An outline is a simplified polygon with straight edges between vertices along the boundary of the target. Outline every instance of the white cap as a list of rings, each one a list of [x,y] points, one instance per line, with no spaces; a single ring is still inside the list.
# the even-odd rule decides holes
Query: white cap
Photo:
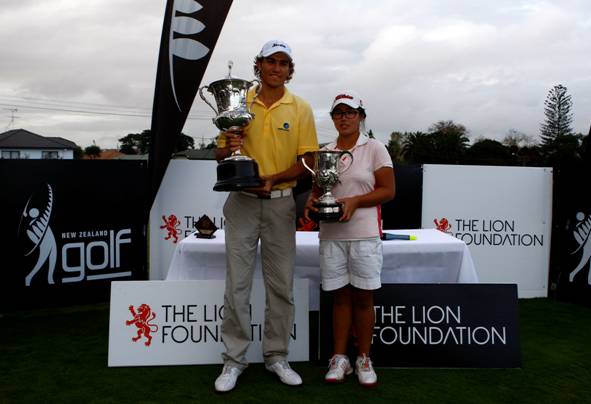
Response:
[[[335,98],[332,105],[330,112],[334,110],[336,106],[340,104],[344,104],[356,109],[360,108],[364,108],[363,103],[357,93],[350,91],[343,91],[338,94]]]
[[[261,57],[267,57],[277,52],[281,52],[287,55],[291,61],[292,57],[292,51],[288,44],[282,41],[278,40],[271,40],[264,44],[258,56]]]

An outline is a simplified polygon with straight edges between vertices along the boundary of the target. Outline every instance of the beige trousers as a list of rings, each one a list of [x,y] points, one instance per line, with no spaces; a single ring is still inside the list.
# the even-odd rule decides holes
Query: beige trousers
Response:
[[[222,354],[225,363],[229,362],[240,367],[246,367],[248,363],[245,358],[252,336],[249,306],[258,245],[260,239],[262,271],[266,295],[265,304],[265,320],[262,346],[265,363],[270,364],[287,357],[290,333],[292,329],[294,318],[293,279],[295,256],[295,202],[292,196],[270,199],[259,199],[236,192],[231,192],[224,206],[226,254],[227,264],[224,303],[224,315],[221,328],[221,335],[227,351]]]

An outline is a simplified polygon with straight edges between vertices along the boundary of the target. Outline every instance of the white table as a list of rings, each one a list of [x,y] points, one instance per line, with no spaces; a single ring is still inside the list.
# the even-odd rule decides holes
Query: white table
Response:
[[[478,277],[469,250],[464,242],[437,230],[431,229],[418,229],[416,230],[385,230],[389,233],[415,235],[418,240],[395,240],[383,242],[383,251],[384,257],[382,273],[382,283],[478,283]],[[171,280],[225,279],[225,243],[224,230],[217,231],[214,239],[197,239],[193,234],[180,241],[173,256],[166,279]],[[318,237],[317,232],[296,232],[296,248],[295,277],[309,279],[310,310],[318,310],[319,306],[320,273],[319,266]],[[261,278],[260,262],[258,262],[255,277]]]

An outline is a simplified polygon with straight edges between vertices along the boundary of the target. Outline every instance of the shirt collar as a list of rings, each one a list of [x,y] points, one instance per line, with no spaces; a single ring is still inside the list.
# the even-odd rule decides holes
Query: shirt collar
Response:
[[[367,144],[369,140],[369,136],[368,135],[364,133],[360,133],[360,134],[355,145],[354,146],[350,151],[354,150],[358,147]],[[326,148],[330,150],[338,150],[336,141],[334,141],[327,145]]]
[[[274,104],[287,104],[292,103],[294,102],[294,98],[293,94],[289,91],[287,87],[284,87],[284,93],[282,97]],[[248,91],[247,96],[247,103],[248,103],[252,102],[252,96],[253,98],[256,90],[256,86],[252,86]],[[256,101],[254,102],[259,104],[264,105],[261,101],[257,99]]]

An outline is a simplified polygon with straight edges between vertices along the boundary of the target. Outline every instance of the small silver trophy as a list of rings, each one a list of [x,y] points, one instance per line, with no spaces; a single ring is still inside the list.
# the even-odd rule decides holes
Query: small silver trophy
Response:
[[[310,169],[302,157],[302,163],[312,174],[315,182],[318,187],[324,190],[324,194],[319,197],[317,202],[314,206],[318,209],[318,213],[313,216],[319,221],[325,221],[332,222],[337,221],[342,215],[342,204],[338,202],[331,192],[332,187],[340,182],[339,175],[349,169],[353,162],[353,155],[348,151],[336,151],[322,150],[315,153],[314,162],[314,169]],[[342,157],[347,154],[350,157],[349,164],[344,167]]]
[[[251,103],[251,108],[260,91],[261,87],[259,80],[248,81],[230,76],[233,65],[233,61],[228,61],[229,72],[227,78],[213,82],[199,89],[199,95],[212,109],[216,113],[216,117],[212,119],[216,127],[222,131],[238,131],[247,126],[254,117],[254,113],[251,112],[246,100],[248,90],[254,83],[258,83],[258,90]],[[247,156],[241,155],[239,149],[230,156],[220,162],[217,167],[217,181],[214,187],[214,191],[237,191],[245,188],[261,186],[263,182],[260,178],[256,161]],[[203,93],[205,89],[213,95],[217,105],[217,109],[207,100]]]

